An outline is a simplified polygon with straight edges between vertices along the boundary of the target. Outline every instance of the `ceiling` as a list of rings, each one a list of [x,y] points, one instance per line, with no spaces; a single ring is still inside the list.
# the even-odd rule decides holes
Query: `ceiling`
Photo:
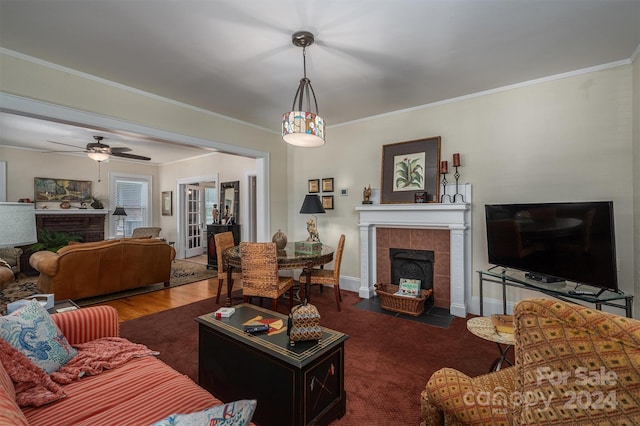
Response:
[[[307,48],[307,74],[315,89],[320,112],[327,122],[327,136],[330,141],[331,126],[342,123],[577,70],[628,60],[638,53],[640,42],[640,0],[196,0],[0,0],[0,49],[15,52],[253,124],[279,133],[281,114],[290,109],[298,82],[302,75],[302,49],[291,44],[291,34],[303,29],[315,33],[316,43]],[[190,151],[174,145],[166,156],[153,143],[138,145],[138,135],[113,134],[110,129],[91,129],[37,122],[39,131],[30,132],[30,125],[12,115],[0,114],[1,144],[52,150],[50,140],[84,146],[95,133],[106,137],[108,145],[132,147],[133,153],[153,157],[153,163],[203,153],[194,146]]]

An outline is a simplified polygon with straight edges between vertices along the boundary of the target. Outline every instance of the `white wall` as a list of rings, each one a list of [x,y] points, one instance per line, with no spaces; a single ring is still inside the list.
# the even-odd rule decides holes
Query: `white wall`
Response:
[[[290,148],[289,163],[293,188],[288,209],[293,213],[298,210],[304,196],[308,179],[334,177],[336,188],[349,188],[349,197],[335,196],[335,210],[319,217],[320,229],[325,242],[337,241],[340,232],[347,234],[342,272],[346,276],[359,277],[359,251],[358,218],[353,208],[361,203],[363,186],[380,187],[382,145],[434,136],[442,136],[441,158],[451,161],[452,153],[461,152],[461,181],[473,184],[473,271],[488,268],[483,204],[492,203],[569,201],[586,200],[614,200],[620,287],[627,292],[634,293],[634,243],[633,165],[632,74],[631,65],[613,68],[458,100],[417,110],[388,115],[328,129],[326,147],[313,150]],[[296,240],[305,236],[304,215],[292,214],[292,228]],[[474,293],[478,293],[478,284],[474,273]],[[496,288],[488,297],[495,297],[499,294]]]

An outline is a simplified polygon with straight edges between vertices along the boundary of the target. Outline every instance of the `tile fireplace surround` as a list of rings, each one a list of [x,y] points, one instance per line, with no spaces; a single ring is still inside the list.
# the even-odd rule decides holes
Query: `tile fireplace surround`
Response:
[[[433,250],[435,254],[434,269],[434,306],[449,307],[452,315],[466,317],[469,310],[471,300],[472,268],[471,243],[471,184],[464,184],[459,191],[464,194],[465,203],[390,204],[375,204],[358,206],[360,235],[360,280],[359,297],[368,298],[375,296],[374,284],[389,279],[389,248]],[[446,193],[455,192],[455,188],[448,188]]]

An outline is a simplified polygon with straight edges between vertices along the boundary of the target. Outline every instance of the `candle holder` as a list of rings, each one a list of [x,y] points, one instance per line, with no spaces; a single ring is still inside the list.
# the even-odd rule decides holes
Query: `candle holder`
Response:
[[[465,203],[463,194],[459,192],[458,182],[460,175],[458,171],[458,166],[454,166],[455,168],[454,179],[455,177],[455,185],[456,191],[454,195],[453,196],[453,202],[455,202],[457,197],[460,196],[461,202]]]
[[[451,196],[448,194],[446,194],[446,188],[448,181],[447,183],[446,177],[447,173],[441,173],[442,176],[441,183],[443,187],[443,192],[440,198],[440,203],[443,203],[446,196],[449,200],[449,202],[453,202]]]

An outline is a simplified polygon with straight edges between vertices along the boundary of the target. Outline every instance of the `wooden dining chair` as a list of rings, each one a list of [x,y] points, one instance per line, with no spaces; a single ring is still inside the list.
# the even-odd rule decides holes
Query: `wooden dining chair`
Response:
[[[276,244],[271,242],[240,242],[241,269],[241,273],[243,284],[243,289],[244,303],[248,302],[249,298],[255,296],[268,298],[272,299],[272,310],[276,311],[278,298],[287,291],[289,292],[289,310],[293,305],[293,291],[294,279],[291,277],[283,277],[279,276],[278,258]]]
[[[341,295],[339,286],[340,270],[345,240],[345,235],[341,235],[339,241],[334,260],[334,270],[326,269],[312,269],[310,285],[333,286],[338,312],[340,309]],[[298,279],[301,286],[305,286],[307,282],[307,275],[303,272]]]
[[[216,247],[218,278],[218,286],[216,298],[216,303],[219,304],[219,301],[224,282],[227,280],[227,267],[223,259],[222,253],[227,249],[235,245],[233,234],[231,231],[215,234],[214,237]],[[236,269],[232,271],[232,284],[235,279],[241,279],[241,272]]]

